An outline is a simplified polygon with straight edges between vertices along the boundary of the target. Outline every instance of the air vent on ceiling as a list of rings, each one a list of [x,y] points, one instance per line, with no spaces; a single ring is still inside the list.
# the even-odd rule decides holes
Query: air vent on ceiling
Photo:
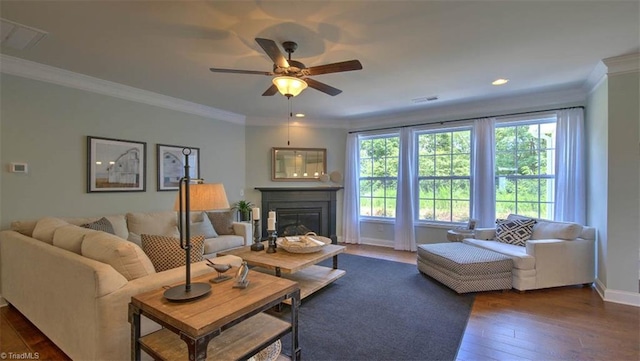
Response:
[[[429,97],[421,97],[412,99],[411,101],[415,104],[431,101],[434,101],[438,99],[438,96],[431,96]]]
[[[30,49],[34,46],[48,34],[47,32],[4,19],[0,19],[0,26],[1,45],[20,50],[25,50]]]

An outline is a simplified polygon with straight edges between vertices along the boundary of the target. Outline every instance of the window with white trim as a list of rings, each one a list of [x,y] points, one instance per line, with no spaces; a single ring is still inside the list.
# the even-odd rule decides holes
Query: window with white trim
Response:
[[[504,218],[510,213],[518,214],[538,218],[553,219],[555,182],[555,153],[556,117],[526,121],[496,124],[495,137],[496,213],[496,218]]]
[[[459,128],[452,130],[423,131],[417,135],[418,183],[418,220],[441,222],[465,222],[469,220],[471,208],[471,128]]]
[[[399,138],[398,134],[387,135],[364,137],[360,139],[359,144],[360,153],[359,158],[359,184],[360,216],[395,218],[399,155]]]

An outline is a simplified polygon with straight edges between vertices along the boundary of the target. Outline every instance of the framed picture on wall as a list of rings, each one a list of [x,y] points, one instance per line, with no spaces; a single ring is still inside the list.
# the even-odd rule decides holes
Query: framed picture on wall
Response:
[[[87,136],[87,192],[142,192],[146,190],[146,143],[142,142],[114,139]]]
[[[188,156],[189,168],[189,174],[190,178],[199,178],[200,172],[199,148],[171,145],[157,144],[157,168],[158,180],[157,178],[158,191],[169,191],[178,190],[180,179],[184,176],[185,156],[184,152],[191,152]]]

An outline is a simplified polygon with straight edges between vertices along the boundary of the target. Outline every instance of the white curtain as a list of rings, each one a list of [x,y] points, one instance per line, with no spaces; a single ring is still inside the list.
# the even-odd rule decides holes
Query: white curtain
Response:
[[[400,152],[397,187],[396,202],[396,212],[394,234],[394,249],[398,250],[413,251],[417,250],[415,239],[414,218],[414,211],[416,199],[416,186],[417,178],[416,171],[417,163],[415,157],[416,152],[414,132],[409,128],[402,128],[400,135]]]
[[[343,232],[342,241],[346,243],[361,244],[360,233],[360,219],[359,215],[360,211],[359,200],[359,176],[358,172],[359,166],[359,142],[357,134],[353,133],[347,135],[345,167],[343,211]]]
[[[495,154],[495,118],[484,118],[474,120],[473,131],[472,170],[472,205],[471,218],[477,219],[477,227],[495,227],[495,168],[494,162]]]
[[[584,111],[580,108],[557,111],[556,138],[555,189],[555,197],[554,220],[561,221],[567,221],[585,224],[586,220],[586,196],[584,128]]]

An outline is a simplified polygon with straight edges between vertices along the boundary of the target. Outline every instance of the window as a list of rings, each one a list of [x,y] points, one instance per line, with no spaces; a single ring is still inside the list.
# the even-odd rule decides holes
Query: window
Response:
[[[396,209],[396,200],[399,154],[399,136],[395,135],[369,137],[360,139],[359,145],[360,153],[359,175],[360,187],[360,215],[365,216],[394,218]]]
[[[497,122],[495,126],[495,176],[496,218],[504,218],[511,213],[546,219],[554,219],[556,117],[544,115],[533,119]],[[415,220],[420,221],[442,223],[464,223],[470,219],[472,203],[471,185],[472,181],[472,140],[473,134],[471,125],[452,128],[416,131],[417,200]],[[395,218],[398,182],[399,148],[400,136],[395,133],[362,137],[359,141],[359,184],[360,216],[371,217]]]
[[[512,213],[538,218],[553,219],[554,195],[555,153],[556,117],[525,122],[497,124],[495,131],[496,151],[495,155],[496,193],[496,218],[503,218]]]
[[[463,222],[468,221],[470,213],[471,197],[470,185],[471,181],[471,132],[469,128],[463,129],[418,133],[418,181],[419,193],[418,220],[442,222]]]

